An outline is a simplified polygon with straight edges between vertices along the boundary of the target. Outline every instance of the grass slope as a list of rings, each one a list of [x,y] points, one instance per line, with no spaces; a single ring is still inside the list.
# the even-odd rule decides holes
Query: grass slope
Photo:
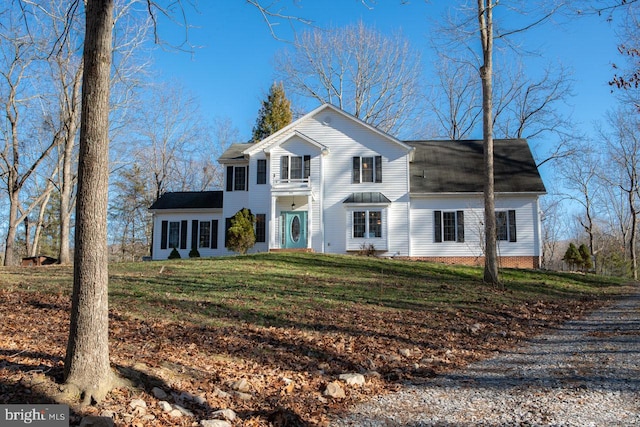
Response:
[[[513,345],[551,325],[575,316],[630,289],[618,280],[589,275],[503,270],[504,292],[481,284],[482,269],[407,261],[348,256],[278,253],[224,258],[117,264],[110,265],[111,357],[115,369],[136,381],[138,388],[117,391],[95,408],[75,409],[78,415],[113,411],[117,425],[191,425],[194,418],[174,419],[157,408],[157,400],[150,392],[154,385],[176,394],[186,393],[202,397],[199,403],[184,403],[195,413],[195,420],[205,419],[216,409],[231,408],[241,415],[234,425],[276,425],[282,418],[292,425],[326,425],[328,416],[367,396],[392,390],[405,381],[423,381],[437,373],[453,369]],[[49,399],[50,390],[32,385],[60,381],[68,323],[69,300],[72,284],[72,267],[51,266],[39,268],[0,268],[0,357],[0,389],[0,404]],[[346,399],[331,399],[322,395],[327,384],[346,372],[368,373],[365,387],[346,387]],[[134,397],[144,398],[149,407],[147,420],[127,407]],[[249,381],[251,398],[234,393],[234,382],[243,378]],[[45,373],[34,380],[34,372]]]

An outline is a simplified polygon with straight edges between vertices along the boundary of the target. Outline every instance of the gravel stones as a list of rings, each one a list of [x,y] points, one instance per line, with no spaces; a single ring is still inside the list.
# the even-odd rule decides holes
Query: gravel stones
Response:
[[[585,319],[569,322],[548,334],[532,339],[524,347],[505,351],[496,357],[470,365],[466,369],[435,378],[419,386],[408,386],[398,393],[378,397],[354,408],[345,418],[330,421],[332,426],[386,426],[390,425],[439,426],[459,425],[478,426],[528,425],[545,426],[623,426],[640,424],[640,370],[636,367],[640,356],[640,295],[634,295],[596,312]]]

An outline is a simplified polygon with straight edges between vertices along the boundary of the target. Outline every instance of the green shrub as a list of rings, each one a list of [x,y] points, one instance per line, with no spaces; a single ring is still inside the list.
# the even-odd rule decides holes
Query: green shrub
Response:
[[[192,248],[189,253],[189,257],[192,258],[199,258],[200,256],[200,254],[197,248]]]
[[[244,255],[255,243],[255,229],[254,231],[255,218],[249,209],[243,208],[236,213],[231,219],[229,228],[227,232],[227,248]]]
[[[168,259],[180,259],[181,257],[181,256],[177,249],[174,247],[168,257]]]

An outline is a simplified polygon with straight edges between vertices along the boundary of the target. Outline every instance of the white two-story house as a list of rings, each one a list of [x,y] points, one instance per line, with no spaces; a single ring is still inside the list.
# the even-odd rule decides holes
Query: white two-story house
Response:
[[[175,246],[184,258],[194,246],[203,257],[231,254],[225,247],[225,232],[233,215],[242,208],[249,208],[256,218],[256,243],[252,252],[289,249],[306,250],[321,253],[354,253],[366,249],[384,256],[410,257],[452,263],[479,264],[483,263],[483,200],[482,195],[483,147],[481,141],[401,141],[326,103],[259,143],[233,144],[218,160],[225,170],[225,187],[222,191],[165,193],[150,208],[154,215],[153,259],[165,259]],[[525,140],[495,140],[495,164],[496,216],[498,220],[499,253],[503,266],[538,267],[541,253],[540,226],[538,199],[546,191]]]

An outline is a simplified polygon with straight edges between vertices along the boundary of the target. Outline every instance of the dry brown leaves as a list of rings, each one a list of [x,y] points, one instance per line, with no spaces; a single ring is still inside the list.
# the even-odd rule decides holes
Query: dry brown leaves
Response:
[[[359,306],[357,311],[321,308],[306,313],[304,319],[291,319],[291,327],[264,327],[246,323],[224,328],[202,327],[186,323],[170,323],[157,319],[131,319],[115,311],[111,312],[111,360],[116,371],[133,381],[135,387],[114,390],[104,402],[86,408],[72,407],[76,423],[83,416],[113,413],[118,426],[191,426],[220,409],[230,408],[238,414],[234,426],[327,425],[328,416],[370,396],[395,390],[406,382],[417,382],[488,356],[569,317],[580,315],[594,303],[576,302],[559,307],[540,302],[513,308],[480,301],[478,310],[429,312]],[[17,291],[0,290],[0,404],[51,402],[61,381],[70,307],[68,297]],[[344,386],[346,398],[338,399],[322,396],[327,384],[347,372],[366,373],[366,386]],[[174,418],[162,411],[152,391],[155,386],[168,393],[172,402],[181,402],[195,417]],[[128,404],[137,397],[147,403],[147,418],[142,418]],[[234,391],[233,384],[241,379],[247,379],[249,389],[244,395]]]

